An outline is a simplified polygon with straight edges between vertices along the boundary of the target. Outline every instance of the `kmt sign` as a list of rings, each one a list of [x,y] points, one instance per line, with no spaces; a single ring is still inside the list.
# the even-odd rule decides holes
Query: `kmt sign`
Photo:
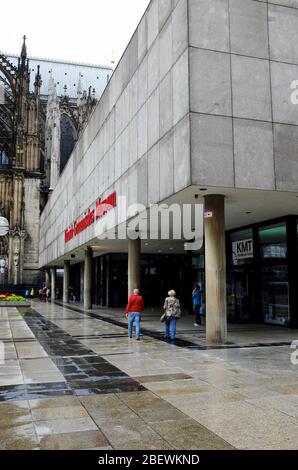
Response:
[[[247,240],[236,241],[232,243],[232,247],[233,261],[237,261],[242,259],[253,258],[253,239],[245,239]]]
[[[89,208],[82,218],[72,223],[71,226],[66,229],[64,233],[64,237],[65,243],[69,242],[72,238],[80,233],[93,224],[97,220],[101,218],[110,210],[116,207],[117,203],[116,192],[114,192],[104,200],[98,199],[96,202],[95,209],[91,209]]]

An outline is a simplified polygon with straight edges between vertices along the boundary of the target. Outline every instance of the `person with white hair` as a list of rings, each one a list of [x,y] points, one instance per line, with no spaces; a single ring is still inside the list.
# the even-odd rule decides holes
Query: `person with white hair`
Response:
[[[165,300],[163,307],[166,315],[165,320],[165,335],[166,339],[174,340],[176,335],[176,324],[181,315],[181,308],[179,300],[176,297],[176,293],[173,289],[168,292],[168,296]]]
[[[128,336],[132,339],[132,332],[134,321],[136,325],[136,339],[140,341],[140,330],[141,314],[144,309],[144,302],[143,298],[140,294],[139,289],[134,289],[128,300],[126,311],[126,315],[128,319]]]

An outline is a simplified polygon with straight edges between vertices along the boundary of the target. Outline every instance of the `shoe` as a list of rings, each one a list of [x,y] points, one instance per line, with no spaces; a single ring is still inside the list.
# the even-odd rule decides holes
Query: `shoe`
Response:
[[[195,323],[194,322],[194,326],[201,326],[199,324]]]
[[[172,338],[169,340],[174,341],[175,341],[175,338]]]
[[[132,338],[131,334],[130,336],[129,334],[129,338]]]
[[[136,340],[140,340],[140,337],[136,337]]]

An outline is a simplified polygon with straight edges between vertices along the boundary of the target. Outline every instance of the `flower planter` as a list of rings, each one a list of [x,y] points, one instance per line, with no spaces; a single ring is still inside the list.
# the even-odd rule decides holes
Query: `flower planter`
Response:
[[[0,308],[3,307],[26,307],[30,306],[30,302],[26,301],[0,301]]]

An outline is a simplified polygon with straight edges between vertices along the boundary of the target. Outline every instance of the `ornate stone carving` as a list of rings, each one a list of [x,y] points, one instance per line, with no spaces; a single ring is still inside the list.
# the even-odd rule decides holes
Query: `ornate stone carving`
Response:
[[[15,227],[9,231],[9,236],[13,237],[19,237],[25,239],[27,236],[27,232],[25,230],[21,230],[20,227],[17,226]]]
[[[18,247],[16,247],[14,251],[13,260],[15,268],[18,268],[19,265],[20,251]]]

